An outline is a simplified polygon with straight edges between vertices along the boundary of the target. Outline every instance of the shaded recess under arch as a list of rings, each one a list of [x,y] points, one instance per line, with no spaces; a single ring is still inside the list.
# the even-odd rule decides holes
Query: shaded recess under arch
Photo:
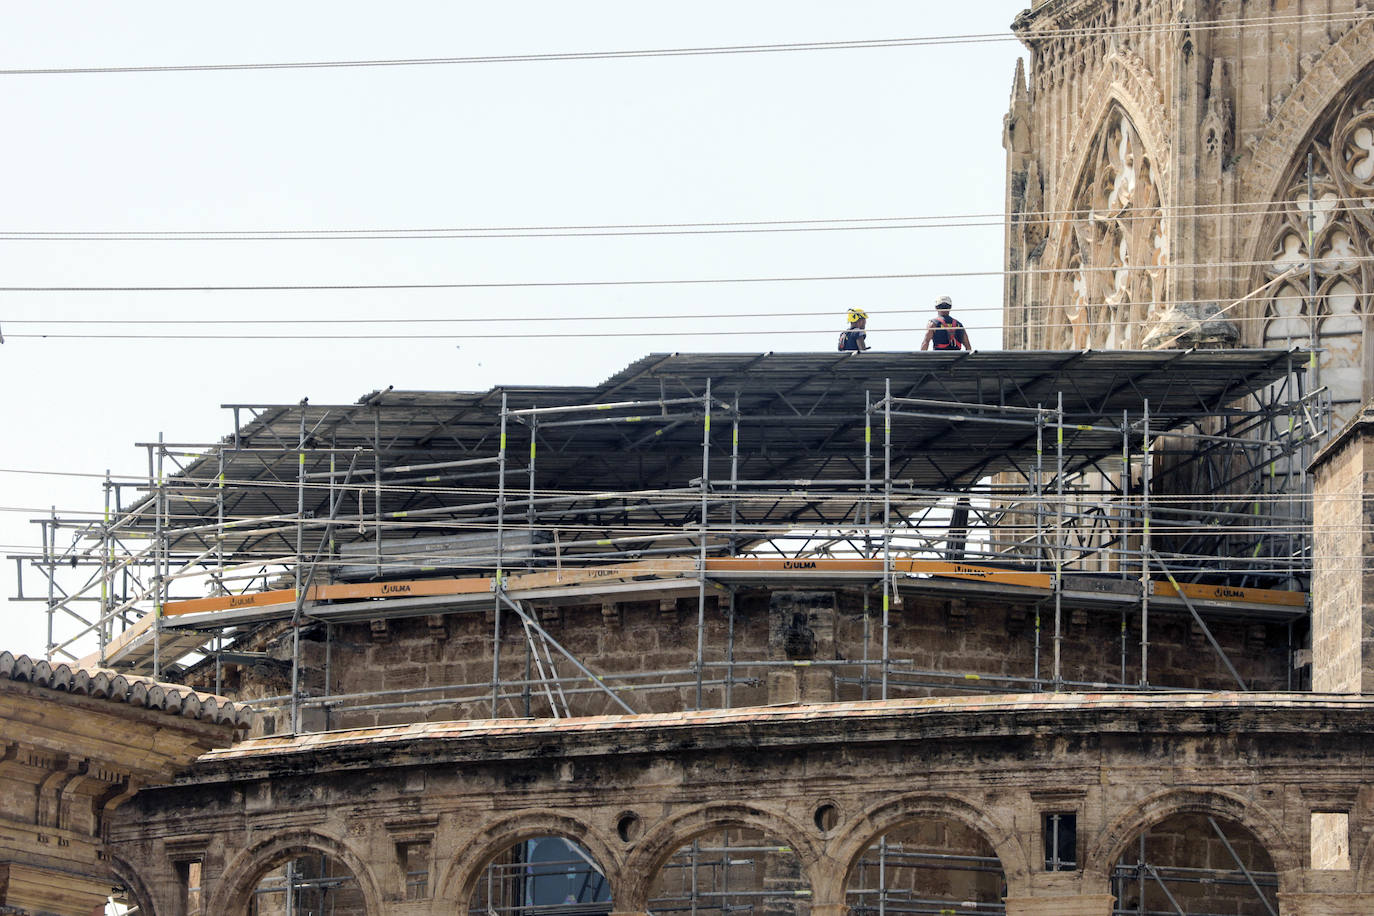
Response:
[[[926,913],[959,912],[976,916],[1006,912],[1002,902],[1008,891],[1004,868],[989,839],[978,830],[956,818],[930,813],[896,824],[872,839],[849,873],[845,895],[851,916],[874,916],[891,913]]]
[[[490,860],[477,880],[466,910],[472,916],[603,916],[612,910],[612,889],[603,865],[580,843],[558,836],[540,836],[523,839],[507,847]]]
[[[1279,886],[1277,870],[1269,852],[1253,832],[1242,825],[1218,815],[1192,811],[1176,813],[1140,831],[1126,845],[1111,871],[1111,889],[1117,900],[1114,913],[1131,914],[1143,912],[1223,913],[1238,916],[1268,916],[1279,912],[1277,897]]]
[[[257,881],[246,910],[247,916],[310,916],[317,913],[328,913],[334,916],[365,916],[368,912],[357,878],[346,865],[322,853],[293,855],[274,867],[269,867]]]
[[[377,916],[381,911],[380,894],[362,859],[341,842],[304,830],[288,830],[247,850],[230,863],[223,878],[206,899],[205,912],[235,916],[302,916],[309,913],[331,912],[336,916]]]
[[[649,885],[647,910],[657,916],[686,913],[702,916],[809,916],[814,896],[797,851],[781,839],[755,827],[740,826],[711,831],[697,836],[677,849],[662,866]]]

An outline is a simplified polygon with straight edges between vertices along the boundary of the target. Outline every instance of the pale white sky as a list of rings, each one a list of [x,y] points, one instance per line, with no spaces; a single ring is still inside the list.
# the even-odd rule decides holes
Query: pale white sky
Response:
[[[498,384],[592,384],[650,351],[832,351],[847,306],[865,306],[875,349],[916,349],[933,299],[949,293],[979,348],[1000,347],[1002,231],[995,221],[923,227],[624,237],[127,241],[15,238],[18,233],[444,229],[906,218],[1000,214],[1005,196],[1001,126],[1020,49],[1007,28],[1026,0],[942,4],[919,0],[735,0],[675,6],[637,2],[242,2],[230,5],[2,0],[0,70],[414,59],[993,35],[1008,39],[844,50],[382,67],[0,75],[4,206],[0,210],[0,388],[4,395],[0,449],[0,544],[5,555],[39,547],[35,515],[99,510],[102,473],[146,474],[142,440],[214,441],[232,430],[222,403],[349,402],[374,389],[485,389]],[[897,274],[922,277],[765,283],[347,291],[15,292],[14,287],[78,287],[512,283]],[[43,605],[6,603],[0,647],[40,655],[44,649]],[[300,319],[300,324],[24,324],[55,321]],[[4,561],[2,596],[15,594],[15,563]],[[517,319],[607,316],[617,320],[558,323]],[[550,332],[636,336],[505,337]],[[478,323],[408,323],[404,321],[479,317]],[[74,339],[36,334],[141,335]],[[202,340],[151,339],[155,335],[210,335]]]

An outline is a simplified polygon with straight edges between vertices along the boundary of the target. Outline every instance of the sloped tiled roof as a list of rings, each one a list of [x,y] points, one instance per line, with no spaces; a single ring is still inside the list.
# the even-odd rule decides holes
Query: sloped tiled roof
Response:
[[[256,715],[247,705],[213,694],[199,692],[187,687],[99,668],[85,668],[33,659],[26,655],[0,651],[0,680],[25,682],[42,687],[163,712],[218,725],[230,725],[237,729],[250,727]]]

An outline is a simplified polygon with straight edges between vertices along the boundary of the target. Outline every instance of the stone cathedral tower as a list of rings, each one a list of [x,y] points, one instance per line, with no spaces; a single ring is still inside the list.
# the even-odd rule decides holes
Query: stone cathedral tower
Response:
[[[1028,67],[1018,65],[1004,136],[1008,158],[1005,346],[1012,349],[1157,348],[1198,346],[1289,347],[1292,343],[1322,348],[1316,380],[1331,390],[1337,428],[1373,393],[1367,337],[1374,245],[1374,13],[1366,0],[1037,0],[1012,26],[1030,51]]]

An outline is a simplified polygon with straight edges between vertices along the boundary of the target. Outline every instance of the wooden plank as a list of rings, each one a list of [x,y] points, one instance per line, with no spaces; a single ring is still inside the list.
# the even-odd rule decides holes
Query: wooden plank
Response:
[[[857,559],[812,558],[808,559],[716,558],[707,560],[706,567],[708,575],[713,572],[726,573],[806,572],[825,573],[863,573],[881,575],[884,563],[880,560]]]
[[[289,603],[296,600],[296,589],[283,589],[247,594],[222,596],[167,603],[163,609],[164,616],[175,616],[185,614]]]
[[[1307,602],[1307,593],[1301,592],[1188,583],[1180,583],[1179,587],[1185,596],[1198,600],[1263,604],[1287,607],[1304,607]],[[1165,580],[1152,582],[1152,594],[1162,597],[1176,597],[1179,593],[1169,581]]]
[[[957,562],[936,560],[899,560],[893,562],[894,571],[938,577],[990,582],[1047,590],[1053,588],[1053,577],[1047,573],[1039,573],[980,566]]]
[[[318,586],[311,589],[306,596],[310,600],[345,600],[375,598],[440,596],[492,592],[492,581],[491,577],[471,577],[467,578],[451,578]]]
[[[107,658],[113,659],[131,643],[138,638],[152,626],[154,618],[152,614],[147,614],[138,620],[128,629],[111,639],[107,645],[105,654]],[[96,668],[101,666],[101,653],[97,651],[77,661],[77,666],[84,668]]]
[[[505,584],[508,591],[558,587],[592,582],[615,581],[642,578],[673,577],[696,570],[697,560],[683,558],[664,558],[601,566],[579,567],[507,577]]]

